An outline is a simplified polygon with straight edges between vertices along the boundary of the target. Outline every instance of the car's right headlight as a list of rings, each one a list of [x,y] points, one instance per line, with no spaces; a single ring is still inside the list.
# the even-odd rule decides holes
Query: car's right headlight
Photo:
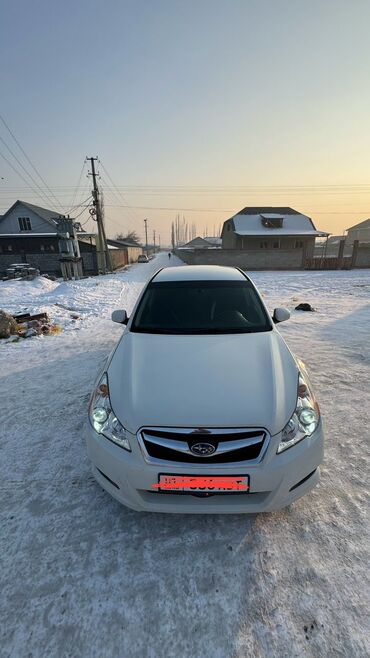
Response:
[[[96,432],[103,435],[110,440],[126,450],[131,451],[130,443],[125,429],[115,415],[111,407],[107,374],[105,373],[100,380],[92,396],[89,408],[89,418],[92,426]]]
[[[297,402],[295,411],[282,431],[281,435],[281,439],[276,452],[280,453],[293,446],[305,438],[312,435],[317,428],[320,420],[320,414],[319,407],[311,388],[307,374],[302,363],[301,371],[299,374]]]

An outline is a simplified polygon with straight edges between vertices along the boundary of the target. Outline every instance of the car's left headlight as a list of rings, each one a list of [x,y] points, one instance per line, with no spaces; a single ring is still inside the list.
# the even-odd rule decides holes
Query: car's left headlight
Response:
[[[109,390],[107,374],[105,373],[100,380],[93,394],[89,408],[89,418],[92,426],[96,432],[103,435],[110,440],[126,450],[131,452],[131,448],[126,431],[112,410],[109,395]]]
[[[299,374],[297,402],[295,411],[281,433],[281,439],[276,452],[280,453],[296,444],[303,439],[312,435],[317,428],[320,420],[320,413],[318,404],[313,393],[305,370],[303,364],[300,364],[302,370]]]

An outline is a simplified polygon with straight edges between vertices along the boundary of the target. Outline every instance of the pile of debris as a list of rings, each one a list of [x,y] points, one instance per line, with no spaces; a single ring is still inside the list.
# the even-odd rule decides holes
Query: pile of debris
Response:
[[[41,313],[32,315],[28,313],[15,315],[11,315],[0,309],[0,339],[8,339],[17,340],[20,338],[27,338],[39,335],[51,335],[60,333],[62,331],[61,327],[52,323],[47,313]]]
[[[6,270],[6,276],[4,280],[15,279],[19,279],[32,280],[40,275],[40,270],[32,266],[27,263],[16,263],[9,266]]]

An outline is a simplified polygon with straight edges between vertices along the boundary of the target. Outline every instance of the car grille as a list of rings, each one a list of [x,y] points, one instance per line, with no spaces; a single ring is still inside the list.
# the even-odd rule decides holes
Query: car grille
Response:
[[[200,429],[196,430],[188,428],[184,429],[174,428],[144,428],[138,434],[139,441],[146,460],[153,463],[162,462],[171,462],[201,464],[223,464],[259,460],[267,441],[266,432],[262,430],[238,429]],[[192,447],[196,444],[205,444],[214,448],[214,453],[201,455],[192,453]]]

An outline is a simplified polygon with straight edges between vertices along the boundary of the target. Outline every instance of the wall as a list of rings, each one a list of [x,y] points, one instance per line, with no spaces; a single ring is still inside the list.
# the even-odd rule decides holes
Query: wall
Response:
[[[34,237],[30,234],[23,235],[20,237],[14,236],[0,237],[0,253],[8,255],[15,254],[17,259],[18,258],[17,254],[28,253],[42,253],[46,252],[55,253],[59,253],[58,241],[56,237],[45,234],[45,237]]]
[[[127,250],[125,249],[110,249],[109,252],[111,260],[113,270],[117,269],[124,266],[128,264],[128,257]]]
[[[267,243],[267,250],[271,249],[292,250],[296,249],[296,244],[297,242],[305,244],[306,254],[308,255],[313,253],[315,241],[315,237],[289,236],[272,236],[267,234],[265,235],[256,237],[246,236],[237,236],[237,242],[236,246],[238,249],[257,250],[261,250],[261,243]],[[297,247],[297,249],[302,249],[301,247]]]
[[[232,219],[225,221],[224,223],[221,235],[222,241],[222,247],[226,249],[231,249],[236,248],[236,235],[234,232],[234,224]]]
[[[350,229],[349,228],[345,243],[352,246],[355,240],[364,241],[370,241],[370,225],[361,228],[355,229],[356,228]]]
[[[27,232],[21,232],[19,229],[18,217],[29,217],[31,221],[32,232],[38,233],[49,233],[57,231],[54,227],[25,206],[18,204],[7,216],[0,221],[0,233],[19,233],[27,235]],[[31,232],[28,232],[29,236]],[[56,217],[58,216],[56,212]]]
[[[13,254],[0,254],[0,273],[3,277],[5,275],[5,271],[11,264],[25,262],[29,263],[30,265],[39,269],[41,273],[46,273],[53,274],[57,276],[61,276],[61,271],[59,259],[59,254],[23,254],[22,257],[17,253]],[[83,264],[83,269],[85,274],[96,274],[95,255],[96,254],[87,252],[82,254]]]
[[[358,245],[358,249],[354,265],[355,268],[370,268],[370,243],[361,243]]]
[[[131,246],[127,247],[128,257],[128,263],[136,263],[139,255],[143,253],[143,251],[142,247],[138,247]]]
[[[326,257],[318,257],[310,258],[306,259],[304,269],[311,270],[335,270],[342,269],[347,270],[352,269],[352,256],[341,257],[341,258],[334,256],[328,256]]]
[[[32,237],[29,234],[18,238],[19,237],[0,238],[0,274],[4,275],[6,270],[11,264],[26,262],[39,269],[41,273],[47,273],[61,276],[61,270],[59,260],[60,257],[57,238],[44,235],[45,238]],[[83,268],[84,274],[90,275],[97,274],[97,261],[96,246],[87,241],[79,240],[80,251],[83,263]],[[142,252],[142,247],[126,247],[121,249],[110,249],[113,270],[123,266],[131,262],[137,262],[138,255]],[[13,251],[8,251],[10,246]]]
[[[209,264],[231,266],[239,267],[243,269],[253,270],[294,269],[302,269],[303,259],[303,249],[293,249],[289,250],[275,249],[271,250],[267,249],[253,250],[221,249],[206,249],[186,250],[176,249],[175,253],[184,263],[191,264]]]

